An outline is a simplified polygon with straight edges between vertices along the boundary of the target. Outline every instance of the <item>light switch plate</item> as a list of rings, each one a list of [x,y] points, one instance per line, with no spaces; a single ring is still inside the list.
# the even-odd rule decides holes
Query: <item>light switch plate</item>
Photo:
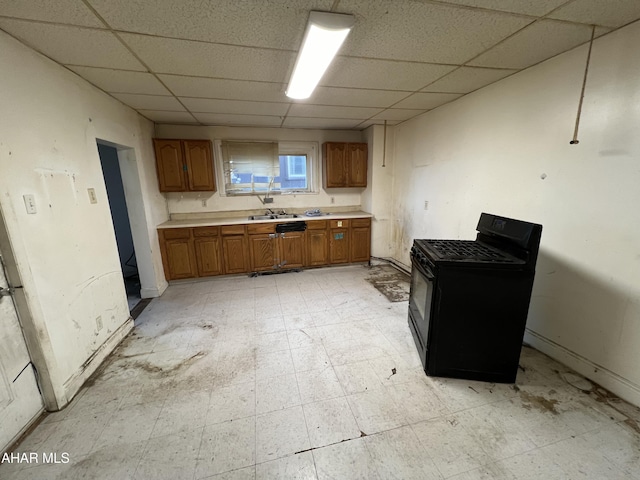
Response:
[[[29,214],[33,214],[37,213],[35,198],[33,194],[24,194],[23,197],[27,213]]]
[[[92,204],[96,204],[97,202],[97,197],[94,188],[89,188],[87,189],[91,205]]]

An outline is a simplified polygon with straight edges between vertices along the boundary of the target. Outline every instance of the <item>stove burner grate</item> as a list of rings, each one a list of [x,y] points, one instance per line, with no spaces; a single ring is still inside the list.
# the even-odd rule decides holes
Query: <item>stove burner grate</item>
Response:
[[[489,248],[475,241],[465,240],[429,240],[427,244],[435,253],[443,259],[454,260],[461,260],[465,259],[481,261],[493,261],[508,262],[513,260],[498,251]]]

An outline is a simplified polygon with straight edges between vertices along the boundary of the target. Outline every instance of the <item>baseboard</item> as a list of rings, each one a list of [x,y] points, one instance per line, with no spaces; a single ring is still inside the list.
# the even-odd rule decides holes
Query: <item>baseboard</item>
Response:
[[[140,294],[142,298],[156,298],[161,296],[168,287],[170,285],[165,281],[160,285],[156,288],[141,288]]]
[[[636,406],[640,407],[640,386],[604,367],[595,363],[547,338],[527,328],[525,332],[524,341],[533,347],[576,371],[582,375],[615,394],[624,400]]]
[[[130,316],[85,362],[76,373],[69,378],[64,384],[64,388],[66,397],[63,401],[58,400],[58,408],[61,409],[68,404],[71,400],[78,392],[87,379],[92,375],[107,357],[119,344],[133,328],[134,324],[133,320]]]

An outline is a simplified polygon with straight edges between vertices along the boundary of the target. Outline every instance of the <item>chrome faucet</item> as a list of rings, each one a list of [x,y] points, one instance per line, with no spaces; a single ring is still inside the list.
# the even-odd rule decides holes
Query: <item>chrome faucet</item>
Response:
[[[279,215],[286,215],[286,211],[283,209],[281,209],[279,213]]]

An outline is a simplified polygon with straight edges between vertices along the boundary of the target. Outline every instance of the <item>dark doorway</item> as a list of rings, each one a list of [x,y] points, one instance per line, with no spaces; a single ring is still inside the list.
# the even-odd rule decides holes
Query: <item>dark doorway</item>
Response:
[[[140,283],[129,217],[126,202],[118,155],[116,148],[101,144],[97,144],[112,217],[123,276],[129,304],[129,309],[133,310],[140,300]]]

